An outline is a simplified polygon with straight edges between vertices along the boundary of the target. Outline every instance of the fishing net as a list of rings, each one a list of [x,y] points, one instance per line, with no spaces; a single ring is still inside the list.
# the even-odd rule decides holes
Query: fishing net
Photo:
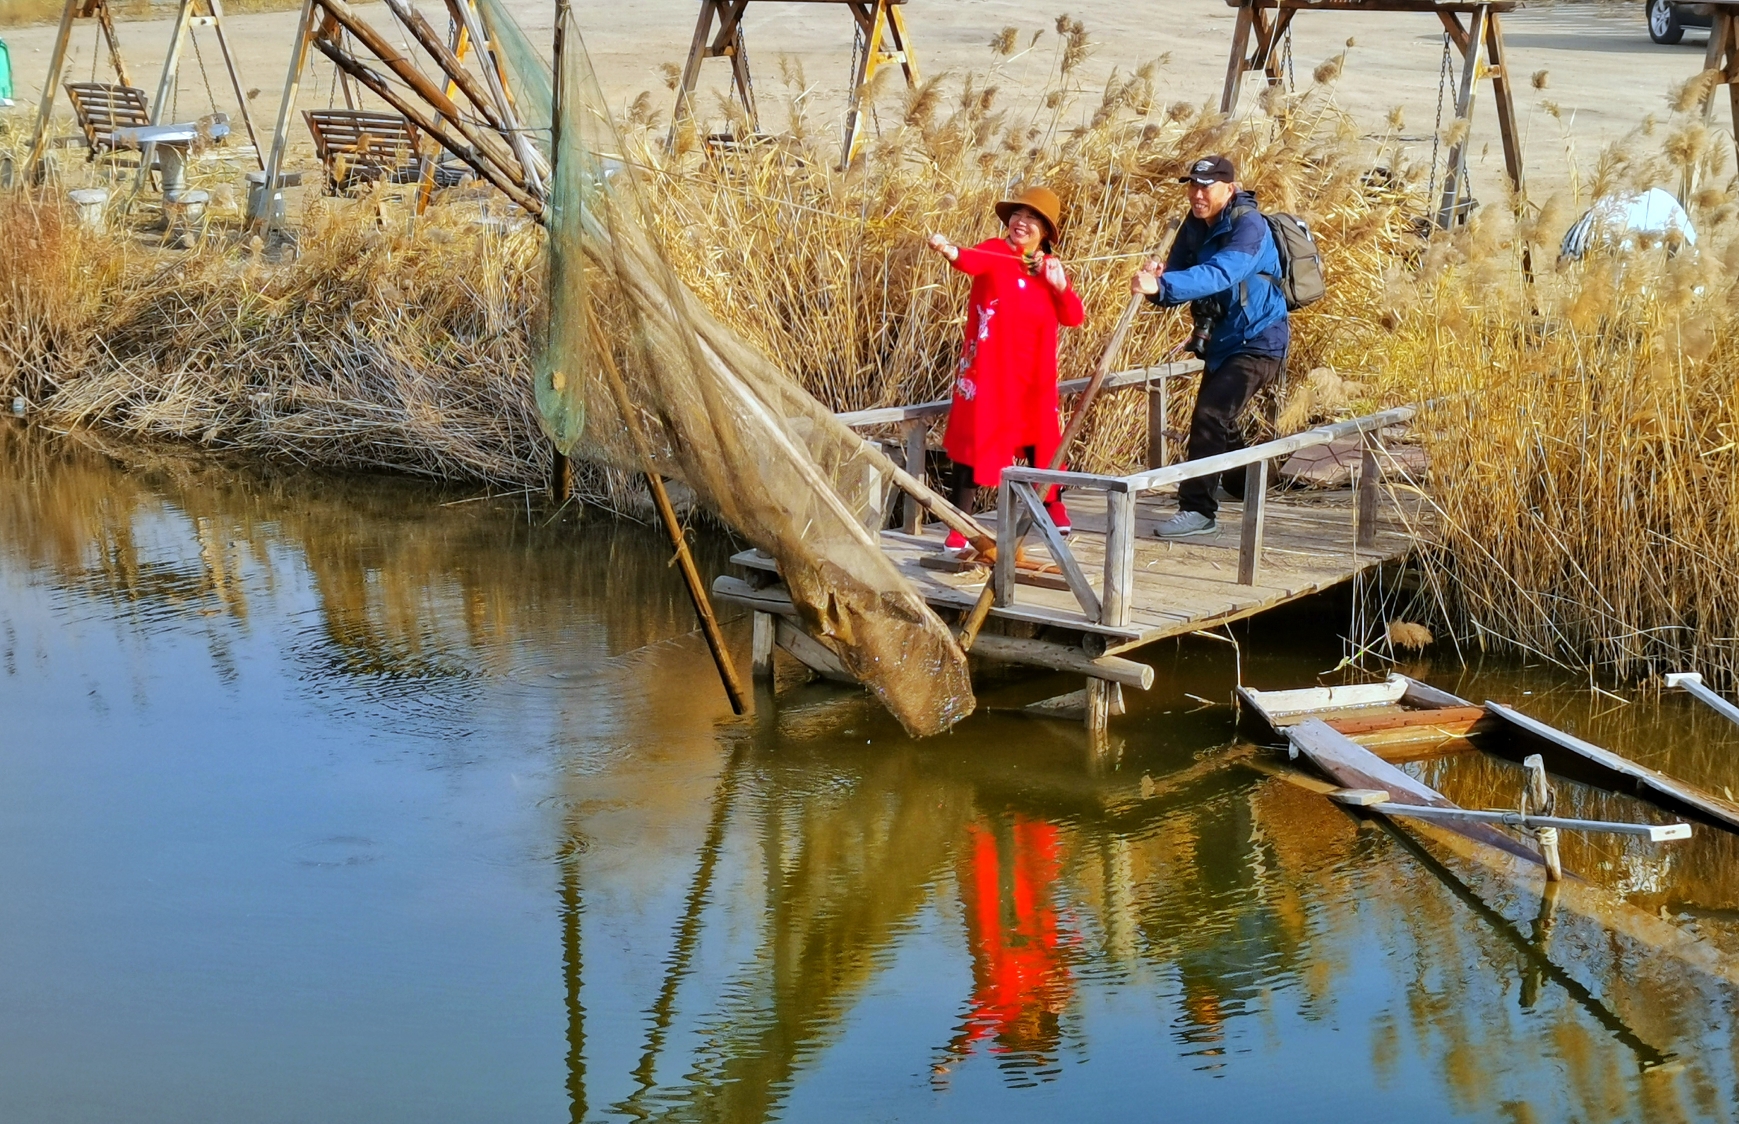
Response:
[[[652,470],[682,480],[706,506],[775,558],[804,626],[916,736],[944,731],[974,708],[966,657],[949,632],[881,551],[877,536],[896,497],[891,463],[752,347],[714,318],[676,277],[651,234],[643,187],[629,162],[573,20],[557,14],[561,51],[550,134],[554,168],[546,224],[549,234],[549,322],[537,370],[538,398],[553,437],[577,455],[631,471]],[[537,121],[538,61],[530,53],[499,0],[481,0],[499,35],[529,120]]]

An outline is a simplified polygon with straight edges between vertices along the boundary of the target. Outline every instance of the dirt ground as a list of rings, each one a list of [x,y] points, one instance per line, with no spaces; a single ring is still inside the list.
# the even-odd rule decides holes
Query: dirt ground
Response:
[[[1506,39],[1517,84],[1531,192],[1538,200],[1569,183],[1569,153],[1586,165],[1603,145],[1637,128],[1648,114],[1666,116],[1669,90],[1701,69],[1704,33],[1693,29],[1676,48],[1654,45],[1645,31],[1641,3],[1561,3],[1534,5],[1506,16]],[[1297,81],[1306,85],[1316,65],[1355,41],[1336,91],[1337,101],[1373,132],[1397,104],[1419,158],[1428,158],[1437,109],[1444,40],[1435,18],[1418,14],[1302,13],[1296,21],[1293,48]],[[1067,9],[1086,24],[1096,49],[1082,72],[1083,102],[1093,101],[1107,74],[1163,57],[1158,80],[1162,101],[1217,102],[1225,75],[1233,14],[1223,0],[1164,0],[1136,5],[1123,0],[1068,0]],[[849,14],[831,4],[768,2],[751,6],[745,24],[765,128],[782,128],[790,91],[780,78],[780,55],[801,63],[810,88],[811,119],[837,122],[853,45]],[[1035,50],[1006,67],[1001,83],[1006,96],[1043,86],[1054,57],[1053,15],[1016,0],[913,0],[905,10],[917,59],[924,74],[983,69],[995,61],[987,43],[1004,26],[1047,31]],[[634,4],[581,6],[582,27],[607,91],[624,108],[640,91],[650,91],[661,115],[674,103],[660,66],[681,62],[693,32],[695,0],[637,0]],[[232,15],[227,23],[244,85],[259,90],[251,106],[263,134],[270,132],[298,17],[296,11]],[[55,28],[40,26],[8,29],[20,113],[38,98]],[[166,19],[126,22],[120,32],[136,83],[154,89],[170,26]],[[1503,166],[1487,84],[1475,105],[1475,191],[1495,198]],[[184,64],[177,107],[184,118],[210,112],[198,65]],[[535,42],[548,43],[553,7],[549,0],[517,0],[521,19]],[[327,105],[332,95],[330,65],[316,58],[302,94],[302,105]],[[97,39],[93,24],[78,28],[70,74],[89,77]],[[214,46],[208,39],[203,52],[220,109],[232,109]],[[721,59],[703,70],[703,89],[725,89],[729,70]],[[363,5],[358,10],[383,29],[391,24],[384,5]],[[1536,91],[1528,80],[1538,71],[1548,72],[1547,88]],[[1541,108],[1547,100],[1561,107],[1563,126]],[[298,123],[291,135],[305,146],[307,137]]]

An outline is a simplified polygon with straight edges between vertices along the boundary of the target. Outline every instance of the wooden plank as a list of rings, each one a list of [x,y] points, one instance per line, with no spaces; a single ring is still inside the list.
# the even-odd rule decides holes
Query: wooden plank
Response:
[[[1018,496],[1028,510],[1035,528],[1039,530],[1048,550],[1060,569],[1066,585],[1077,601],[1087,619],[1094,621],[1104,619],[1102,604],[1070,548],[1031,489],[1018,483],[1004,482],[1003,489]],[[1110,623],[1124,624],[1127,620],[1114,620]]]
[[[1387,790],[1393,803],[1442,808],[1459,807],[1436,791],[1317,720],[1311,719],[1286,732],[1293,748],[1342,788]],[[1534,851],[1494,828],[1483,823],[1445,822],[1442,827],[1473,840],[1536,863],[1541,860]]]
[[[1245,689],[1253,704],[1272,717],[1279,718],[1325,710],[1382,705],[1397,703],[1408,688],[1405,682],[1391,680],[1380,683],[1353,684],[1274,691],[1261,691],[1249,688]]]
[[[1133,611],[1135,543],[1136,529],[1134,497],[1125,492],[1107,496],[1108,529],[1106,538],[1103,575],[1104,605],[1100,618],[1109,624],[1124,625],[1130,623]]]
[[[1468,700],[1415,679],[1396,673],[1391,677],[1401,679],[1407,688],[1402,697],[1402,701],[1414,706],[1425,707],[1455,707],[1472,705]]]
[[[771,681],[774,674],[773,652],[776,642],[776,615],[767,612],[754,611],[752,615],[752,677],[759,680]]]
[[[1548,767],[1555,773],[1630,794],[1678,814],[1684,814],[1730,831],[1739,832],[1739,805],[1704,790],[1585,741],[1500,704],[1489,702],[1485,705],[1492,714],[1523,735],[1527,747],[1540,749]]]
[[[1475,723],[1486,716],[1485,708],[1476,706],[1404,711],[1393,714],[1327,720],[1331,728],[1356,740],[1358,735],[1426,726],[1455,731],[1456,735],[1463,734]]]

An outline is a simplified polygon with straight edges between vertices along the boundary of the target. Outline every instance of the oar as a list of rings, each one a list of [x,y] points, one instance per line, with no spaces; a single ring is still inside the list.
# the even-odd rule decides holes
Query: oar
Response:
[[[1140,293],[1133,293],[1126,305],[1088,385],[1083,391],[1057,446],[1046,468],[1053,471],[1060,467],[1072,443],[1077,436],[1123,344],[1146,297]],[[987,579],[979,597],[966,619],[957,639],[963,651],[970,650],[992,607],[994,598],[994,579]],[[1173,222],[1166,246],[1155,257],[1163,257],[1180,224]]]

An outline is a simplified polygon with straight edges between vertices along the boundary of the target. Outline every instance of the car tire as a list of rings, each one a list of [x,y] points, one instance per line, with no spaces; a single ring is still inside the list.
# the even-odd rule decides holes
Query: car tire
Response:
[[[1684,35],[1684,26],[1681,22],[1675,6],[1672,0],[1646,0],[1646,19],[1651,39],[1657,44],[1674,45],[1680,43]]]

